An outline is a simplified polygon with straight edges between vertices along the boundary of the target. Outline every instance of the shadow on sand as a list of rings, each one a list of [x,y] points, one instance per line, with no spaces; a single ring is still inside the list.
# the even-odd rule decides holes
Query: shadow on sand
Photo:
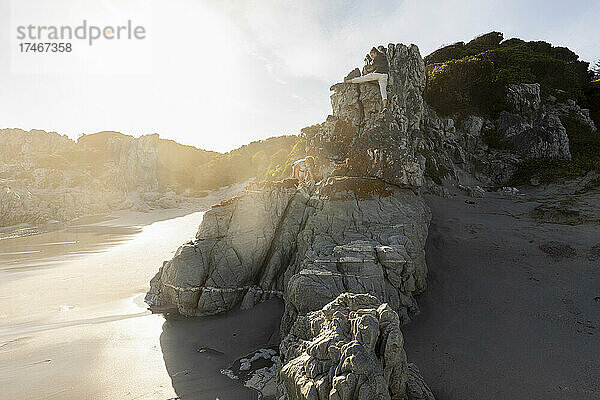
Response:
[[[166,314],[160,341],[164,361],[178,399],[220,400],[239,399],[257,399],[259,394],[220,373],[237,359],[259,348],[278,343],[279,326],[283,310],[283,303],[277,298],[260,304],[249,310],[235,310],[223,315],[207,317],[188,318],[172,313]]]

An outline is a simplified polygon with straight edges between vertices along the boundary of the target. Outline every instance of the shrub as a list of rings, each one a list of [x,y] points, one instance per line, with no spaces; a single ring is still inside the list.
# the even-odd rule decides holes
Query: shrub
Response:
[[[255,177],[260,178],[265,176],[266,171],[277,167],[277,161],[281,162],[282,155],[289,153],[292,147],[297,140],[297,136],[289,135],[286,136],[274,137],[263,140],[252,142],[228,153],[219,155],[215,157],[206,164],[201,165],[197,168],[194,185],[196,188],[209,190],[229,185],[235,183],[239,183]]]
[[[308,139],[314,135],[314,132],[308,135],[304,134],[299,137],[294,145],[288,153],[284,161],[275,165],[271,165],[265,174],[265,180],[279,180],[291,177],[292,173],[292,164],[297,160],[306,157],[306,147]]]
[[[585,95],[586,97],[586,101],[585,106],[590,109],[590,116],[594,121],[598,129],[600,129],[600,78],[591,82],[586,89]]]
[[[579,61],[577,55],[565,47],[555,47],[544,41],[525,42],[520,39],[510,39],[502,42],[502,33],[492,32],[481,36],[465,44],[461,42],[442,48],[425,57],[428,74],[427,84],[424,95],[427,102],[442,115],[456,115],[477,114],[492,118],[496,117],[499,112],[507,108],[504,98],[506,85],[513,83],[540,83],[543,95],[554,93],[556,89],[564,90],[566,97],[581,101],[585,100],[584,91],[590,79],[587,62]]]

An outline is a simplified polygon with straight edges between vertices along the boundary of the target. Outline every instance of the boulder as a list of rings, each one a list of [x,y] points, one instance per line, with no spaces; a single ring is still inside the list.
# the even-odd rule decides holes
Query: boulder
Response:
[[[521,156],[525,159],[546,158],[553,158],[570,159],[569,141],[566,130],[562,124],[558,114],[551,108],[540,104],[540,84],[512,84],[507,86],[507,99],[513,108],[513,112],[502,111],[497,122],[497,131],[503,144]]]
[[[397,187],[376,178],[332,177],[320,185],[295,187],[294,180],[249,185],[241,195],[209,210],[205,215],[195,240],[180,247],[172,260],[166,262],[153,279],[146,300],[153,307],[175,307],[184,315],[208,315],[227,311],[240,304],[244,309],[274,296],[283,296],[286,308],[281,330],[286,331],[298,315],[319,309],[342,292],[371,293],[389,303],[401,316],[403,322],[408,322],[409,314],[418,311],[413,296],[425,289],[427,269],[424,254],[424,248],[430,216],[430,212],[423,199],[410,190]]]
[[[371,295],[343,293],[320,309],[298,318],[280,344],[280,362],[282,366],[279,375],[279,400],[329,399],[333,400],[368,399],[433,399],[431,392],[420,376],[416,367],[408,368],[399,316],[390,306]]]
[[[249,184],[241,194],[207,210],[194,240],[181,246],[171,260],[165,262],[151,282],[146,301],[153,309],[176,309],[182,314],[192,316],[218,314],[236,307],[247,308],[276,295],[283,298],[285,308],[279,332],[283,338],[280,394],[296,398],[350,399],[354,398],[403,398],[408,391],[409,374],[399,326],[419,311],[414,296],[426,289],[427,269],[424,250],[431,213],[418,191],[424,182],[425,158],[418,153],[422,138],[421,128],[428,115],[428,109],[421,96],[426,80],[423,61],[416,46],[388,45],[390,72],[388,91],[389,108],[383,112],[378,83],[333,85],[332,114],[325,122],[309,129],[304,151],[318,159],[320,182],[300,185],[292,179],[275,182],[256,182]],[[454,121],[448,120],[441,124],[450,135],[455,133]],[[475,133],[484,122],[474,120],[472,124]],[[426,393],[422,388],[412,392]]]
[[[519,84],[508,84],[506,90],[506,97],[507,101],[517,113],[523,116],[529,116],[534,112],[540,109],[541,105],[540,86],[538,83],[529,84],[525,83]]]

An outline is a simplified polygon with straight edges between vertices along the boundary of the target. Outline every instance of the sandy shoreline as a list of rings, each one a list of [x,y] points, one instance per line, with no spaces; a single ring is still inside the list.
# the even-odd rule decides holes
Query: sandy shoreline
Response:
[[[150,280],[164,260],[169,259],[180,244],[193,238],[204,213],[173,209],[142,213],[122,211],[100,221],[89,217],[59,229],[25,237],[0,240],[0,384],[3,388],[0,398],[16,399],[152,399],[195,398],[256,398],[255,393],[219,373],[233,361],[265,344],[279,327],[282,305],[277,301],[269,302],[247,312],[238,311],[221,317],[190,319],[165,318],[147,311],[142,301]],[[201,347],[214,348],[218,353],[196,351]]]
[[[185,213],[183,209],[144,214],[122,211],[103,221],[85,220],[65,228],[37,235],[0,241],[0,260],[13,259],[10,264],[0,262],[0,384],[4,388],[0,398],[55,399],[255,399],[258,394],[219,373],[237,359],[276,341],[283,307],[280,300],[272,300],[247,311],[236,310],[225,315],[205,318],[152,315],[141,302],[149,281],[164,259],[169,259],[180,244],[193,237],[203,213]],[[532,209],[540,205],[552,205],[565,194],[548,192],[512,197],[490,192],[482,200],[459,196],[448,199],[426,196],[434,214],[426,249],[429,268],[428,289],[418,299],[422,312],[403,328],[407,357],[418,366],[439,400],[528,398],[533,399],[596,399],[600,397],[599,371],[600,327],[600,251],[600,224],[543,223],[530,217]],[[582,209],[597,210],[598,197],[587,197]],[[30,247],[41,253],[7,255]]]

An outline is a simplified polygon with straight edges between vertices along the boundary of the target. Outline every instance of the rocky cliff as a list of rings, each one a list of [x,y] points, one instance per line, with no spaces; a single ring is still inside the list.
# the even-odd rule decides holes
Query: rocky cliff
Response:
[[[41,223],[51,220],[65,221],[86,214],[101,213],[116,209],[129,208],[147,210],[153,207],[174,207],[183,199],[175,194],[174,187],[160,188],[157,173],[158,146],[161,140],[157,135],[149,135],[136,138],[112,132],[83,136],[78,143],[59,134],[33,130],[28,132],[17,129],[5,129],[0,131],[0,226],[24,223]]]
[[[377,84],[352,85],[339,83],[332,86],[332,113],[325,122],[305,130],[305,154],[313,155],[323,162],[322,169],[325,176],[330,173],[355,176],[377,176],[391,183],[417,188],[423,186],[426,191],[441,194],[454,187],[465,188],[471,193],[480,186],[496,187],[507,185],[520,165],[527,161],[545,159],[570,160],[572,145],[565,124],[570,124],[596,135],[597,130],[588,110],[580,107],[572,100],[558,101],[556,97],[549,95],[544,100],[540,84],[509,84],[504,89],[505,110],[493,119],[475,114],[442,117],[422,99],[427,79],[426,68],[416,46],[392,45],[388,46],[387,53],[390,59],[390,73],[388,91],[391,106],[389,112],[381,113],[381,102]],[[350,162],[340,171],[338,167],[346,158]],[[352,77],[360,73],[357,68],[347,76]]]
[[[112,210],[129,208],[140,211],[148,211],[154,208],[172,208],[197,202],[197,198],[206,195],[208,190],[246,181],[257,174],[265,174],[262,170],[274,161],[271,156],[279,151],[289,152],[292,137],[278,137],[252,143],[225,155],[179,144],[173,141],[162,139],[156,134],[146,135],[136,138],[116,132],[104,132],[81,136],[76,142],[57,133],[34,130],[28,132],[18,129],[2,129],[0,133],[0,226],[28,223],[38,224],[51,220],[66,221],[82,215],[108,212]],[[231,169],[243,171],[241,175],[223,176]],[[220,178],[206,180],[207,172]],[[236,164],[234,169],[231,160],[235,160]],[[253,157],[259,152],[261,157]]]
[[[377,83],[332,85],[332,114],[322,123],[305,129],[294,152],[314,156],[318,165],[318,183],[298,186],[295,180],[253,183],[239,196],[208,210],[194,240],[180,247],[173,258],[165,262],[153,280],[145,301],[156,309],[175,308],[184,315],[211,315],[238,307],[247,308],[276,295],[284,298],[285,310],[281,325],[282,340],[279,358],[279,395],[281,399],[434,398],[415,368],[406,363],[399,326],[418,310],[414,296],[426,288],[427,268],[423,252],[431,213],[420,194],[424,191],[444,194],[451,185],[469,189],[471,193],[482,196],[485,190],[468,185],[503,185],[523,160],[543,158],[570,158],[569,138],[560,120],[565,114],[596,131],[588,114],[573,102],[542,101],[539,84],[510,85],[505,88],[506,110],[493,120],[476,115],[461,118],[441,117],[422,99],[427,79],[424,62],[415,45],[390,44],[386,50],[390,65],[388,110],[383,110]],[[361,74],[357,68],[349,76]]]
[[[431,112],[422,129],[423,138],[422,153],[427,159],[426,175],[440,186],[477,185],[496,187],[508,184],[549,183],[584,175],[591,170],[598,170],[600,142],[593,116],[597,115],[599,92],[588,63],[582,60],[571,50],[542,41],[525,41],[517,38],[505,39],[501,32],[491,32],[475,38],[467,43],[460,42],[440,48],[425,58],[427,81],[424,97],[436,112]],[[441,189],[428,184],[430,190],[442,193]]]
[[[347,170],[342,173],[352,176],[364,176],[377,177],[389,183],[407,187],[417,188],[423,185],[425,164],[423,159],[417,156],[415,137],[421,126],[426,110],[422,95],[425,85],[425,73],[424,64],[416,45],[407,46],[390,44],[387,51],[390,64],[388,87],[390,106],[388,112],[381,113],[382,104],[378,85],[371,83],[357,85],[341,83],[332,86],[333,93],[331,97],[333,113],[326,121],[312,130],[317,132],[308,139],[306,152],[323,161],[325,175],[334,169],[334,165],[348,159]],[[357,68],[348,75],[353,76],[359,73]]]
[[[417,310],[413,295],[425,289],[426,267],[423,251],[430,214],[423,200],[412,191],[388,184],[378,178],[354,177],[332,177],[318,186],[296,188],[293,180],[276,183],[252,184],[239,196],[206,212],[203,222],[195,240],[180,247],[172,260],[166,262],[152,281],[147,300],[153,306],[176,306],[184,315],[206,315],[227,311],[236,306],[248,307],[274,296],[285,296],[286,311],[282,327],[285,332],[297,316],[320,308],[341,293],[348,292],[375,294],[398,311],[406,323],[409,313]]]
[[[424,65],[416,46],[390,45],[390,110],[382,114],[379,90],[374,84],[335,84],[332,99],[333,113],[306,142],[306,152],[319,160],[320,183],[298,186],[296,180],[252,183],[238,196],[214,207],[206,213],[195,239],[179,248],[172,260],[166,261],[152,281],[145,301],[156,309],[176,307],[184,315],[206,315],[224,312],[238,306],[245,308],[274,296],[283,297],[285,310],[281,325],[282,337],[288,335],[280,356],[280,395],[284,398],[390,398],[403,398],[409,373],[402,347],[400,323],[407,323],[418,308],[413,296],[425,290],[427,271],[424,249],[431,214],[419,192],[424,180],[425,160],[417,155],[415,138],[427,110],[421,96],[425,82]],[[302,342],[336,335],[332,328],[343,322],[334,339],[347,354],[322,361],[319,371],[306,372],[311,360],[325,355],[302,354]],[[307,336],[299,335],[300,326],[338,308],[345,315],[331,319],[330,315]],[[351,305],[339,303],[356,298],[348,293],[371,295]],[[349,331],[342,326],[359,325],[358,331]],[[380,369],[386,373],[381,378],[370,375]],[[355,319],[355,313],[366,313],[363,319]]]

